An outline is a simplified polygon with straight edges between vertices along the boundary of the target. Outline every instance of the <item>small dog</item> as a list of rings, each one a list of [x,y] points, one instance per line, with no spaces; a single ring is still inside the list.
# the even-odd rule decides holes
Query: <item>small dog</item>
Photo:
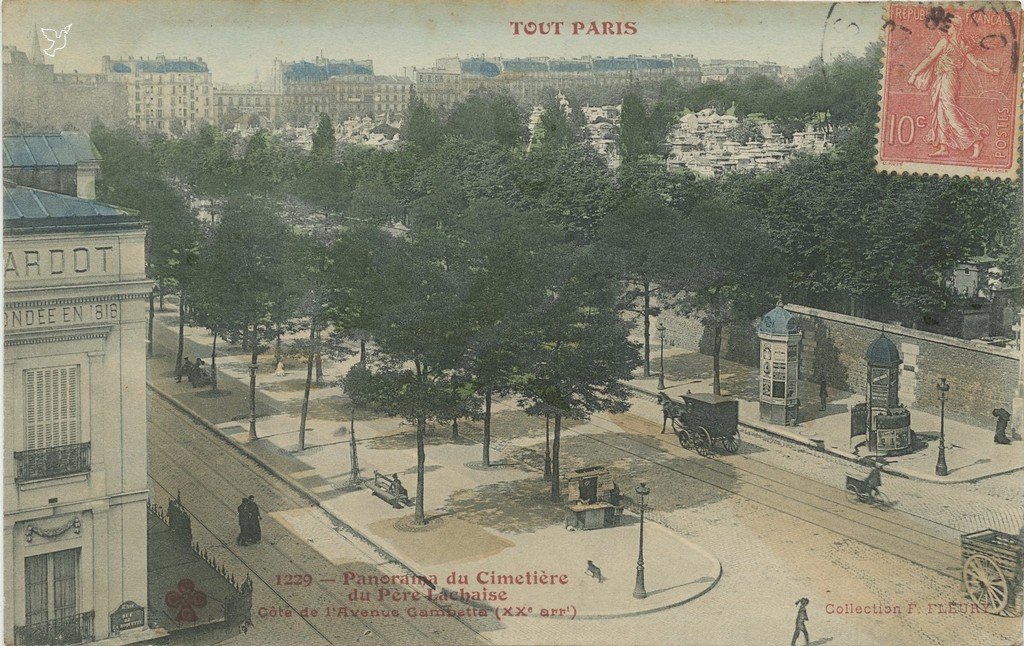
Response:
[[[599,583],[603,583],[603,577],[600,568],[594,564],[591,560],[587,560],[587,574],[592,577],[597,579]]]

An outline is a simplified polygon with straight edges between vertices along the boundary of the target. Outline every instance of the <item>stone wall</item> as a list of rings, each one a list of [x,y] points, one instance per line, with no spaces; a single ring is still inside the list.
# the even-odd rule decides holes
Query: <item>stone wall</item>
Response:
[[[935,384],[943,376],[952,385],[947,397],[946,411],[951,417],[989,428],[995,424],[991,412],[995,407],[1010,410],[1017,389],[1019,370],[1019,354],[1016,350],[885,324],[885,332],[899,348],[903,361],[900,376],[900,398],[902,403],[920,410],[937,413],[939,406]],[[841,390],[864,394],[866,389],[866,364],[864,358],[867,347],[881,333],[882,323],[801,306],[787,304],[786,308],[799,317],[804,331],[801,379],[817,384],[823,374],[831,391]],[[666,311],[662,316],[668,344],[709,354],[711,336],[697,320],[683,318]],[[757,339],[753,322],[748,326],[731,326],[723,336],[723,357],[753,367],[757,365]]]

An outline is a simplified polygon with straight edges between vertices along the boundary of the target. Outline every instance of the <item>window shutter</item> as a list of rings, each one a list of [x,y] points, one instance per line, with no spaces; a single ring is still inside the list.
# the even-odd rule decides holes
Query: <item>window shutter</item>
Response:
[[[26,450],[40,449],[80,443],[80,393],[79,366],[75,365],[25,371],[26,406],[25,411],[26,437]]]

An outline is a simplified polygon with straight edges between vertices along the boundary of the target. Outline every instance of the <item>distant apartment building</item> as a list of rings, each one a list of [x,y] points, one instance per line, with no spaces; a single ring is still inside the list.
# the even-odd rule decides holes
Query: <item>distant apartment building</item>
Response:
[[[212,78],[207,64],[200,58],[169,59],[163,56],[158,56],[152,59],[140,58],[114,59],[104,55],[102,62],[102,72],[109,80],[121,83],[127,88],[130,123],[143,130],[163,132],[169,134],[179,134],[193,130],[203,121],[210,122],[214,115]]]
[[[128,125],[128,91],[122,84],[112,82],[103,74],[55,73],[53,65],[45,63],[37,44],[29,53],[7,46],[3,46],[3,109],[6,133],[45,132],[72,130],[86,132],[99,123],[109,127],[122,127]]]
[[[762,75],[775,79],[783,79],[783,67],[773,62],[761,62],[749,60],[729,59],[712,59],[701,61],[701,82],[720,82],[732,79],[742,79],[757,75]]]
[[[481,57],[461,59],[457,58],[438,59],[433,68],[415,69],[416,92],[427,104],[437,108],[447,108],[464,99],[474,90],[489,89],[507,91],[518,100],[531,105],[542,97],[544,92],[550,90],[561,92],[606,87],[624,87],[634,81],[654,81],[672,78],[686,86],[699,84],[701,80],[701,66],[695,57],[664,54],[656,56],[593,57],[567,58],[536,57],[524,58]]]
[[[274,88],[281,88],[283,110],[290,121],[297,123],[314,120],[319,114],[328,114],[336,123],[351,117],[383,117],[388,120],[406,111],[412,95],[412,81],[405,77],[374,75],[372,60],[339,60],[317,57],[312,61],[289,62],[275,61]]]
[[[213,103],[212,120],[221,125],[233,124],[247,118],[251,122],[254,117],[259,125],[271,126],[278,122],[283,116],[284,95],[259,84],[235,85],[224,84],[213,87]]]
[[[90,199],[98,155],[84,135],[60,134],[4,137],[3,237],[5,261],[4,302],[4,629],[5,644],[71,644],[117,638],[110,643],[126,644],[161,636],[148,630],[146,393],[145,389],[146,301],[153,284],[145,275],[145,227],[138,216]]]

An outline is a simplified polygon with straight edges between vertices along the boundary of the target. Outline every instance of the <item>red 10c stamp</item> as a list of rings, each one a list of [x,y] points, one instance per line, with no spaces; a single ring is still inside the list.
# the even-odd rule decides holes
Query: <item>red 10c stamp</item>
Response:
[[[1021,11],[1018,4],[994,5],[930,5],[891,3],[887,7],[884,25],[884,52],[876,170],[1014,180],[1018,177],[1021,127]]]

